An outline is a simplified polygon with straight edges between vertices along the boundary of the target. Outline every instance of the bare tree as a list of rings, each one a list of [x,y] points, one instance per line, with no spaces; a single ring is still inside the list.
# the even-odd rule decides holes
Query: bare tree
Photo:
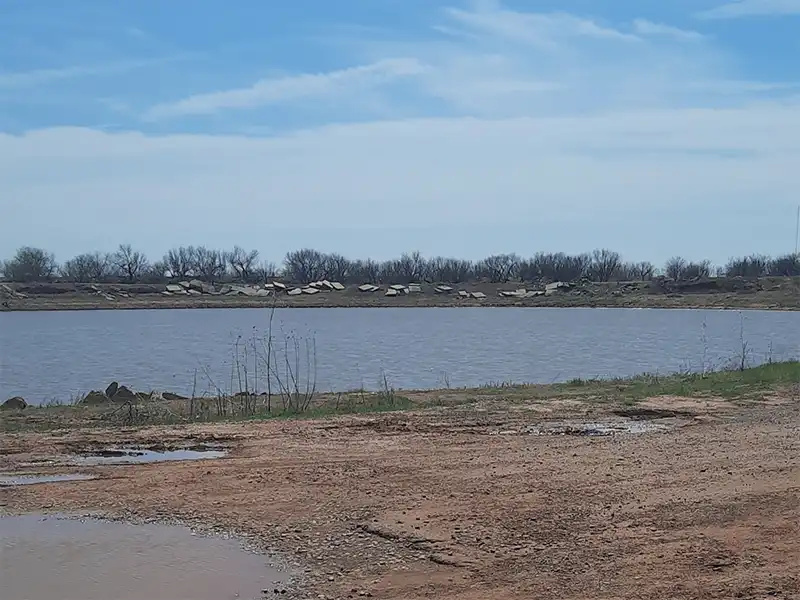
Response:
[[[382,278],[386,281],[391,281],[395,283],[408,283],[421,281],[425,279],[427,268],[427,262],[418,251],[414,251],[416,252],[403,254],[399,259],[388,261],[383,265],[382,272]]]
[[[676,280],[682,279],[686,268],[687,262],[683,257],[675,256],[668,260],[665,266],[665,275],[669,278]]]
[[[221,280],[225,276],[226,270],[226,259],[223,252],[216,250],[209,249],[204,246],[201,246],[194,249],[194,261],[191,269],[195,276],[209,283]]]
[[[665,274],[669,277],[676,280],[688,280],[711,277],[712,269],[710,261],[706,260],[695,262],[689,262],[680,257],[673,257],[667,261],[665,268]]]
[[[143,253],[134,250],[130,244],[121,244],[118,249],[112,256],[112,261],[118,276],[128,282],[132,283],[138,281],[139,279],[149,267],[147,259]]]
[[[617,278],[623,281],[646,281],[651,280],[655,271],[655,267],[649,262],[639,262],[637,263],[623,263],[620,267],[617,274]]]
[[[233,274],[243,282],[247,282],[252,280],[254,269],[259,256],[258,250],[247,251],[236,245],[232,251],[226,252],[225,257],[232,270]]]
[[[459,283],[467,281],[473,275],[473,265],[470,261],[452,258],[436,257],[428,261],[428,276],[433,282],[454,283]]]
[[[341,254],[333,253],[324,256],[323,260],[324,264],[323,268],[325,277],[332,280],[341,282],[348,281],[351,275],[352,262]]]
[[[307,248],[287,253],[284,260],[286,275],[292,281],[300,283],[308,283],[320,280],[325,277],[326,260],[326,256],[317,250]]]
[[[475,268],[477,276],[487,277],[493,282],[507,282],[518,275],[518,269],[520,262],[519,257],[515,254],[500,254],[490,256],[484,259],[477,264]]]
[[[370,259],[365,260],[357,260],[352,263],[351,268],[351,281],[360,283],[369,282],[373,283],[380,281],[382,270],[381,265],[375,261]]]
[[[800,276],[800,254],[787,254],[789,255],[780,256],[770,261],[769,268],[769,275],[776,276]]]
[[[61,269],[61,276],[65,279],[75,282],[105,282],[112,274],[112,260],[110,255],[95,252],[89,253],[81,254],[65,262]]]
[[[589,275],[594,281],[607,282],[615,278],[622,264],[622,260],[620,254],[607,249],[599,249],[593,251],[589,268]]]
[[[54,255],[42,249],[26,246],[17,250],[13,258],[2,263],[2,271],[5,278],[12,281],[23,282],[48,281],[52,279],[58,270]]]
[[[760,277],[769,274],[771,259],[763,255],[752,255],[750,256],[730,259],[725,267],[724,272],[727,277]]]
[[[263,261],[253,270],[253,277],[260,282],[267,282],[272,279],[276,279],[278,275],[278,270],[276,264],[270,261]]]
[[[196,249],[192,246],[185,247],[181,247],[170,249],[165,255],[162,260],[168,274],[171,278],[184,279],[193,274],[196,263]]]

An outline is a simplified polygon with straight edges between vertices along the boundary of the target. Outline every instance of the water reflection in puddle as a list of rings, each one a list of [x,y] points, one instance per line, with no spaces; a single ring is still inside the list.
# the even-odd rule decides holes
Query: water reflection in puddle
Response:
[[[243,551],[235,540],[197,536],[185,528],[176,526],[140,525],[84,519],[80,520],[27,515],[0,518],[0,553],[2,557],[2,598],[12,600],[70,599],[93,600],[191,599],[196,600],[245,600],[262,598],[261,589],[273,589],[276,581],[286,582],[286,575],[268,566],[264,557]]]
[[[110,448],[75,458],[77,463],[89,465],[149,463],[171,461],[183,461],[221,458],[227,455],[227,451],[212,449],[186,449],[159,451],[129,448]]]
[[[0,474],[0,487],[5,486],[18,486],[42,483],[81,481],[96,479],[96,475],[78,473],[45,475],[37,474],[17,474],[7,473],[5,474]]]

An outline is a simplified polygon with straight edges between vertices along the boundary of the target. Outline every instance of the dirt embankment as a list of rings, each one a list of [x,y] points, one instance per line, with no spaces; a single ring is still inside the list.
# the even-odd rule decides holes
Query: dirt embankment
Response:
[[[168,292],[163,285],[87,284],[0,284],[0,311],[114,309],[195,308],[312,307],[445,307],[476,306],[694,308],[735,308],[800,310],[800,278],[766,278],[755,280],[736,278],[721,278],[688,282],[676,282],[662,279],[646,282],[581,283],[549,290],[519,283],[503,284],[481,283],[446,286],[452,288],[443,292],[434,284],[421,284],[408,294],[401,290],[395,295],[387,296],[388,285],[371,292],[360,291],[358,286],[345,286],[340,290],[322,288],[311,294],[296,291],[297,295],[290,295],[291,286],[286,289],[262,290],[259,296],[256,289],[241,291],[210,288],[193,290],[178,294]]]
[[[65,471],[58,463],[69,453],[102,446],[220,444],[231,447],[229,458],[205,461],[91,468],[101,479],[0,489],[2,504],[10,511],[101,510],[111,514],[210,523],[251,534],[310,570],[304,597],[463,600],[661,598],[724,599],[800,598],[800,403],[796,390],[769,392],[742,403],[707,397],[701,400],[666,396],[644,400],[637,405],[570,398],[540,400],[520,396],[510,403],[501,391],[471,398],[470,404],[411,412],[302,421],[289,420],[126,429],[83,429],[7,434],[0,438],[0,470]],[[628,423],[633,434],[595,435],[603,423]]]

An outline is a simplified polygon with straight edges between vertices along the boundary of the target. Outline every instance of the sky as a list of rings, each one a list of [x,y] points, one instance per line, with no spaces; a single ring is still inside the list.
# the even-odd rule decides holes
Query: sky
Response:
[[[494,253],[579,252],[608,246],[632,260],[664,261],[674,255],[723,263],[732,255],[793,252],[800,177],[800,0],[335,0],[295,0],[287,2],[200,0],[0,0],[0,257],[9,257],[21,244],[48,248],[62,261],[84,251],[110,251],[127,242],[156,260],[171,247],[188,244],[259,249],[263,258],[279,262],[288,250],[306,247],[358,257],[389,258],[406,251],[475,259]]]

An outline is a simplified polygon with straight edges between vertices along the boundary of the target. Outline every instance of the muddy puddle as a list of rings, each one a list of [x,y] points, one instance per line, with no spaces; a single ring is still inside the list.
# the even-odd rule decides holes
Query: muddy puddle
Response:
[[[76,463],[88,465],[117,464],[132,464],[151,463],[171,461],[186,461],[223,458],[227,455],[227,451],[219,449],[182,449],[158,451],[154,450],[131,448],[108,448],[84,454],[75,458]]]
[[[236,540],[199,536],[179,526],[143,525],[37,515],[0,517],[0,554],[2,558],[2,595],[3,600],[36,600],[49,599],[72,600],[132,600],[155,599],[186,600],[246,600],[263,598],[262,589],[272,595],[275,589],[282,590],[288,579],[287,575],[269,566],[265,557],[244,551]]]
[[[650,420],[629,420],[624,421],[592,422],[553,422],[527,426],[517,429],[507,429],[494,432],[495,435],[564,435],[587,436],[608,436],[624,434],[641,434],[671,431],[679,424],[673,420],[661,422]]]
[[[43,475],[41,474],[24,474],[0,473],[0,487],[7,486],[18,486],[45,483],[80,481],[92,480],[98,477],[94,475],[79,473]]]

